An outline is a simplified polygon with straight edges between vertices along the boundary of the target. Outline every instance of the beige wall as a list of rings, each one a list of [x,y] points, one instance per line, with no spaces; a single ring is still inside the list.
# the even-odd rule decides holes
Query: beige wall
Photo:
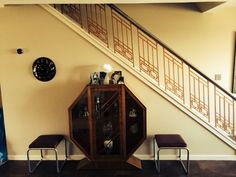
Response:
[[[209,12],[203,13],[198,12],[195,8],[190,5],[185,5],[155,4],[141,4],[137,5],[117,5],[130,16],[160,39],[178,54],[213,80],[214,80],[216,74],[221,74],[222,81],[216,81],[227,90],[231,92],[232,82],[232,76],[234,52],[236,28],[236,7],[226,8],[217,8]]]
[[[37,6],[7,6],[0,10],[1,27],[0,32],[1,41],[0,46],[0,79],[3,101],[8,152],[12,156],[25,156],[29,143],[36,137],[41,134],[52,133],[64,133],[68,135],[69,131],[67,109],[86,84],[89,82],[88,77],[90,72],[98,71],[101,65],[105,63],[110,63],[117,70],[122,70],[127,85],[130,89],[143,103],[147,108],[147,129],[148,137],[144,144],[140,147],[136,153],[147,155],[151,154],[151,136],[155,133],[181,133],[188,143],[192,155],[234,155],[234,151],[174,106],[153,91],[111,60],[101,52],[41,8]],[[54,79],[48,82],[41,82],[35,79],[32,73],[32,64],[35,59],[42,56],[46,56],[54,60],[57,68],[57,73]],[[228,64],[211,67],[212,68],[219,67],[220,70],[231,70],[229,64],[230,62],[228,57],[224,62]],[[19,47],[23,48],[25,52],[21,55],[16,54],[15,50]],[[125,9],[134,10],[132,6],[121,6]],[[73,145],[74,154],[80,154]],[[200,66],[205,59],[201,59]],[[153,10],[151,5],[149,10]],[[193,51],[194,56],[197,54]],[[217,62],[222,63],[222,60]]]

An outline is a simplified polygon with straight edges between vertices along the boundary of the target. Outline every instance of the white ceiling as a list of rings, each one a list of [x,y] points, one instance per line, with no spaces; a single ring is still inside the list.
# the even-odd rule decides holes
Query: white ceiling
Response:
[[[236,7],[236,0],[0,0],[0,7],[4,7],[5,5],[22,4],[89,4],[102,3],[109,4],[107,3],[120,4],[128,4],[147,3],[195,3],[199,11],[203,12],[208,11],[216,7],[222,7],[220,8],[227,7]]]
[[[116,4],[133,3],[177,3],[196,2],[221,2],[226,1],[227,4],[235,4],[236,6],[236,0],[0,0],[0,4],[47,4],[56,3],[60,4],[65,3],[81,3],[79,4],[86,3],[112,3]]]

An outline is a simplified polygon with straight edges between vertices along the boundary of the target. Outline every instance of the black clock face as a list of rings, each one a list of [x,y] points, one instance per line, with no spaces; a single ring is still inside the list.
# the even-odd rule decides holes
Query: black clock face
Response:
[[[50,59],[46,57],[41,57],[37,59],[36,59],[33,64],[32,67],[33,73],[36,78],[41,81],[48,81],[54,78],[54,77],[56,73],[56,67],[53,61]]]

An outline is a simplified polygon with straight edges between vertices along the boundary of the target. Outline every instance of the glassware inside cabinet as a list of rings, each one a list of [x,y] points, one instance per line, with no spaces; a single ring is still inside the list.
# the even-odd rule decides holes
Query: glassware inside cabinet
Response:
[[[116,155],[120,154],[120,139],[119,108],[119,92],[116,90],[113,91],[109,90],[99,90],[93,92],[94,108],[95,106],[94,113],[95,126],[96,136],[96,155],[100,156],[105,155]]]

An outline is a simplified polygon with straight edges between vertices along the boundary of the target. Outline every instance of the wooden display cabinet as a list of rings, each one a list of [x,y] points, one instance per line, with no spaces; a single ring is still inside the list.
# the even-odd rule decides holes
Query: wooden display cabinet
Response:
[[[126,86],[122,84],[123,85],[87,85],[79,96],[78,96],[69,109],[70,129],[70,138],[76,145],[86,156],[86,158],[80,161],[79,168],[126,168],[132,166],[137,168],[141,168],[141,161],[132,155],[137,148],[142,144],[146,137],[146,108]]]

